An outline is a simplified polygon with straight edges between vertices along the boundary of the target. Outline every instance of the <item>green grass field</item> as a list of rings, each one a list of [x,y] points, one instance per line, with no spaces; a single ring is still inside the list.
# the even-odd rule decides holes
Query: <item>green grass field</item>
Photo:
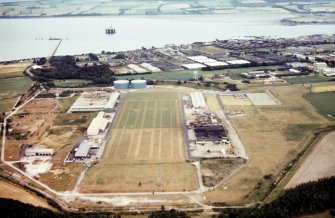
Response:
[[[299,141],[310,131],[317,129],[321,127],[321,125],[317,124],[299,124],[297,125],[292,125],[290,126],[286,129],[285,134],[287,138],[288,141]]]
[[[125,101],[124,108],[121,113],[116,126],[117,129],[130,129],[153,128],[179,128],[181,124],[180,119],[179,102],[177,93],[150,93],[143,92],[145,93],[132,93],[127,96],[127,100]]]
[[[335,92],[325,92],[321,93],[311,93],[306,96],[307,99],[317,108],[320,113],[329,118],[334,119],[335,119]]]
[[[27,77],[16,77],[12,78],[0,79],[0,99],[10,98],[15,97],[24,92],[30,88],[33,82]]]
[[[322,44],[320,45],[314,45],[313,47],[326,50],[329,51],[335,51],[335,44]]]
[[[298,77],[286,78],[285,79],[288,83],[295,84],[299,84],[314,83],[325,82],[329,81],[329,78],[318,76],[306,76],[302,77]]]
[[[172,90],[166,91],[153,89],[149,90],[130,93],[127,95],[118,117],[110,139],[106,146],[102,159],[99,164],[89,169],[80,188],[84,192],[107,192],[112,191],[116,192],[139,191],[160,191],[167,190],[171,191],[196,190],[198,185],[194,166],[186,163],[184,155],[183,135],[181,125],[181,115],[179,98],[177,92]]]
[[[82,85],[86,85],[90,83],[90,81],[84,80],[58,80],[54,81],[55,85],[59,87],[76,87]]]

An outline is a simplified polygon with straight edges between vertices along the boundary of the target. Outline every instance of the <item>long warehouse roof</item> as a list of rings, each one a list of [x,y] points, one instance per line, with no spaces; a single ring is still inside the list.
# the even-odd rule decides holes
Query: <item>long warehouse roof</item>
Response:
[[[79,145],[78,149],[75,154],[75,157],[85,157],[87,156],[91,146],[89,142],[85,141],[84,141]]]

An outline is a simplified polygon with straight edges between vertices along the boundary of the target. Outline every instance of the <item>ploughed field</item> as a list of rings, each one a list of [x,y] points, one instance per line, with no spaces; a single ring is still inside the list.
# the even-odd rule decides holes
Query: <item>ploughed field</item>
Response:
[[[151,90],[149,91],[142,91],[128,94],[123,104],[108,144],[106,146],[103,157],[100,163],[88,170],[81,186],[81,191],[86,192],[120,192],[143,191],[185,191],[197,189],[198,185],[196,178],[195,168],[191,165],[185,162],[181,115],[179,97],[177,92],[160,90]]]

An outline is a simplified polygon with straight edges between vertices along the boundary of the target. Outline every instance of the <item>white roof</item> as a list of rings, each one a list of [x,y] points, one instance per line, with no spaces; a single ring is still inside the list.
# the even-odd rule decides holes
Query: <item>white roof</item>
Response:
[[[190,94],[192,102],[194,108],[206,108],[207,106],[205,100],[205,99],[202,93],[198,92],[194,92]]]
[[[301,71],[294,69],[289,69],[289,72],[294,73],[300,73]]]
[[[162,71],[158,68],[148,63],[143,63],[141,64],[140,65],[140,66],[150,71],[151,72],[158,72]]]
[[[75,157],[85,157],[87,156],[91,146],[89,142],[88,141],[84,141],[79,145],[78,149],[75,154]]]
[[[227,63],[219,61],[214,61],[216,62],[210,62],[204,63],[207,65],[212,67],[219,66],[224,66],[229,65]]]
[[[192,56],[186,57],[189,59],[200,63],[204,63],[217,62],[217,60],[210,58],[209,58],[205,56],[200,55],[198,56]]]
[[[129,81],[127,80],[118,80],[114,81],[114,84],[129,84]]]
[[[96,91],[98,92],[90,92],[92,93],[85,92],[81,94],[81,95],[74,103],[71,107],[69,111],[71,112],[78,111],[100,111],[111,107],[111,104],[114,100],[114,98],[119,96],[119,93],[115,92],[111,94],[111,93],[100,91]],[[112,108],[114,105],[112,103]]]
[[[226,61],[230,64],[248,64],[251,62],[244,60],[232,60],[230,61]]]
[[[35,153],[49,153],[53,154],[54,153],[54,149],[42,148],[27,148],[25,152],[28,153],[30,152]]]
[[[114,108],[115,105],[117,100],[118,100],[118,99],[120,95],[121,94],[117,92],[113,92],[110,97],[106,105],[105,104],[105,108],[110,108],[110,109]]]
[[[181,66],[185,68],[188,69],[200,69],[206,67],[205,65],[197,63],[194,63],[190,64],[185,64]]]
[[[137,73],[148,73],[148,70],[141,67],[137,65],[133,64],[129,64],[127,67],[132,70],[136,72]]]
[[[99,118],[98,116],[94,118],[89,126],[87,130],[87,134],[90,136],[94,135],[98,135],[100,130],[103,131],[104,131],[107,125],[108,121],[106,118],[100,117]]]

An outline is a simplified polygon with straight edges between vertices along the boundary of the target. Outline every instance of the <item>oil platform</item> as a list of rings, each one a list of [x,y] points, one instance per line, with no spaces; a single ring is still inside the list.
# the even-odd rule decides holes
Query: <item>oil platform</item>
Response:
[[[110,35],[117,33],[116,32],[114,27],[111,26],[105,29],[105,34]]]

